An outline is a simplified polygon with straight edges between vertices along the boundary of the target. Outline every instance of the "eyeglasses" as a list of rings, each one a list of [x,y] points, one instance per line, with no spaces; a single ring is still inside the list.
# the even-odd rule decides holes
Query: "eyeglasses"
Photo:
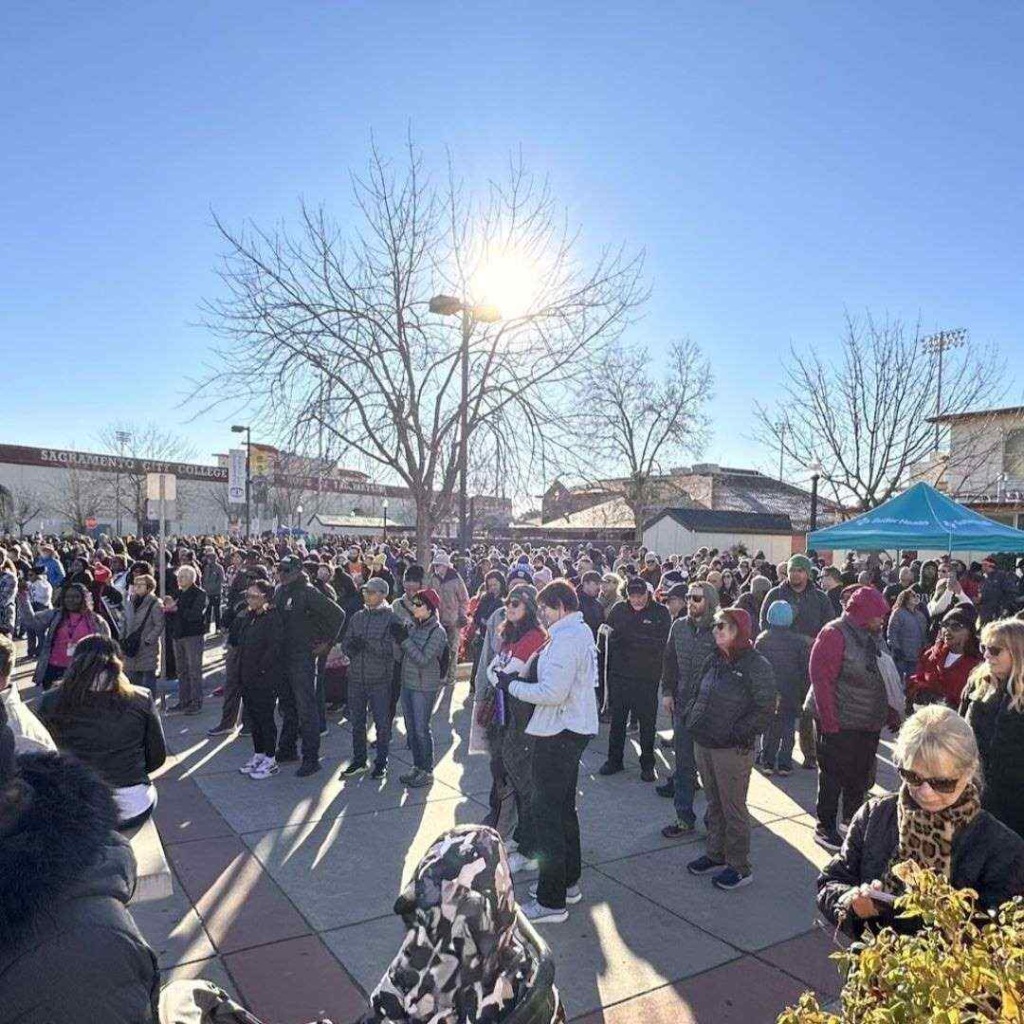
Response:
[[[990,644],[982,646],[982,654],[985,656],[999,657],[1005,649],[1004,647]]]
[[[961,780],[957,778],[930,778],[924,777],[908,769],[901,767],[897,770],[903,779],[911,788],[918,788],[926,784],[936,793],[947,794],[953,793]]]
[[[705,599],[703,594],[687,594],[687,600],[693,602],[701,602]]]

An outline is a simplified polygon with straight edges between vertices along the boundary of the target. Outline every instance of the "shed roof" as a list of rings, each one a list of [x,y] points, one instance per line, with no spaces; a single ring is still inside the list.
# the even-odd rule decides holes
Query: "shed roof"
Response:
[[[687,529],[697,532],[743,531],[752,533],[779,534],[792,534],[793,526],[789,515],[694,508],[667,508],[645,523],[645,530],[667,515]]]

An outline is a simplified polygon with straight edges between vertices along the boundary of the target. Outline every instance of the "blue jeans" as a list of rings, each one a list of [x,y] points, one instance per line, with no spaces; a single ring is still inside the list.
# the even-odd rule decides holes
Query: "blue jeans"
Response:
[[[428,772],[432,771],[434,751],[430,722],[437,695],[436,691],[421,691],[403,687],[401,693],[401,701],[407,734],[410,742],[415,767]]]
[[[367,709],[372,713],[376,732],[376,748],[375,763],[386,766],[389,752],[391,728],[390,705],[390,681],[366,687],[362,679],[349,677],[348,707],[353,740],[353,763],[361,764],[367,761]]]
[[[799,715],[797,711],[780,710],[775,713],[764,734],[761,756],[761,762],[765,767],[791,770],[793,766],[792,756],[795,742],[795,731]]]
[[[696,825],[696,817],[693,807],[697,774],[693,739],[678,711],[673,717],[675,763],[674,786],[674,803],[677,820],[692,825]]]

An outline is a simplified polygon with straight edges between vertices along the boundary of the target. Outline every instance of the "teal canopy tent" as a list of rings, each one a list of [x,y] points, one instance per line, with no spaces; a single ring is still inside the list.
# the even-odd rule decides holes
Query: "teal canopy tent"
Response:
[[[1024,552],[1024,532],[996,522],[954,501],[923,482],[915,485],[881,505],[846,522],[811,533],[807,539],[808,547],[817,550],[861,550],[923,549],[957,551]]]

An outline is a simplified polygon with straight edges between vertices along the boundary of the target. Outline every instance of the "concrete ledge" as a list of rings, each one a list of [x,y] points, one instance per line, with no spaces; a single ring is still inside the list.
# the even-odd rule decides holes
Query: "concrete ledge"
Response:
[[[137,867],[137,882],[135,891],[130,902],[135,903],[165,899],[173,894],[172,874],[154,821],[151,817],[128,839],[135,855]]]

